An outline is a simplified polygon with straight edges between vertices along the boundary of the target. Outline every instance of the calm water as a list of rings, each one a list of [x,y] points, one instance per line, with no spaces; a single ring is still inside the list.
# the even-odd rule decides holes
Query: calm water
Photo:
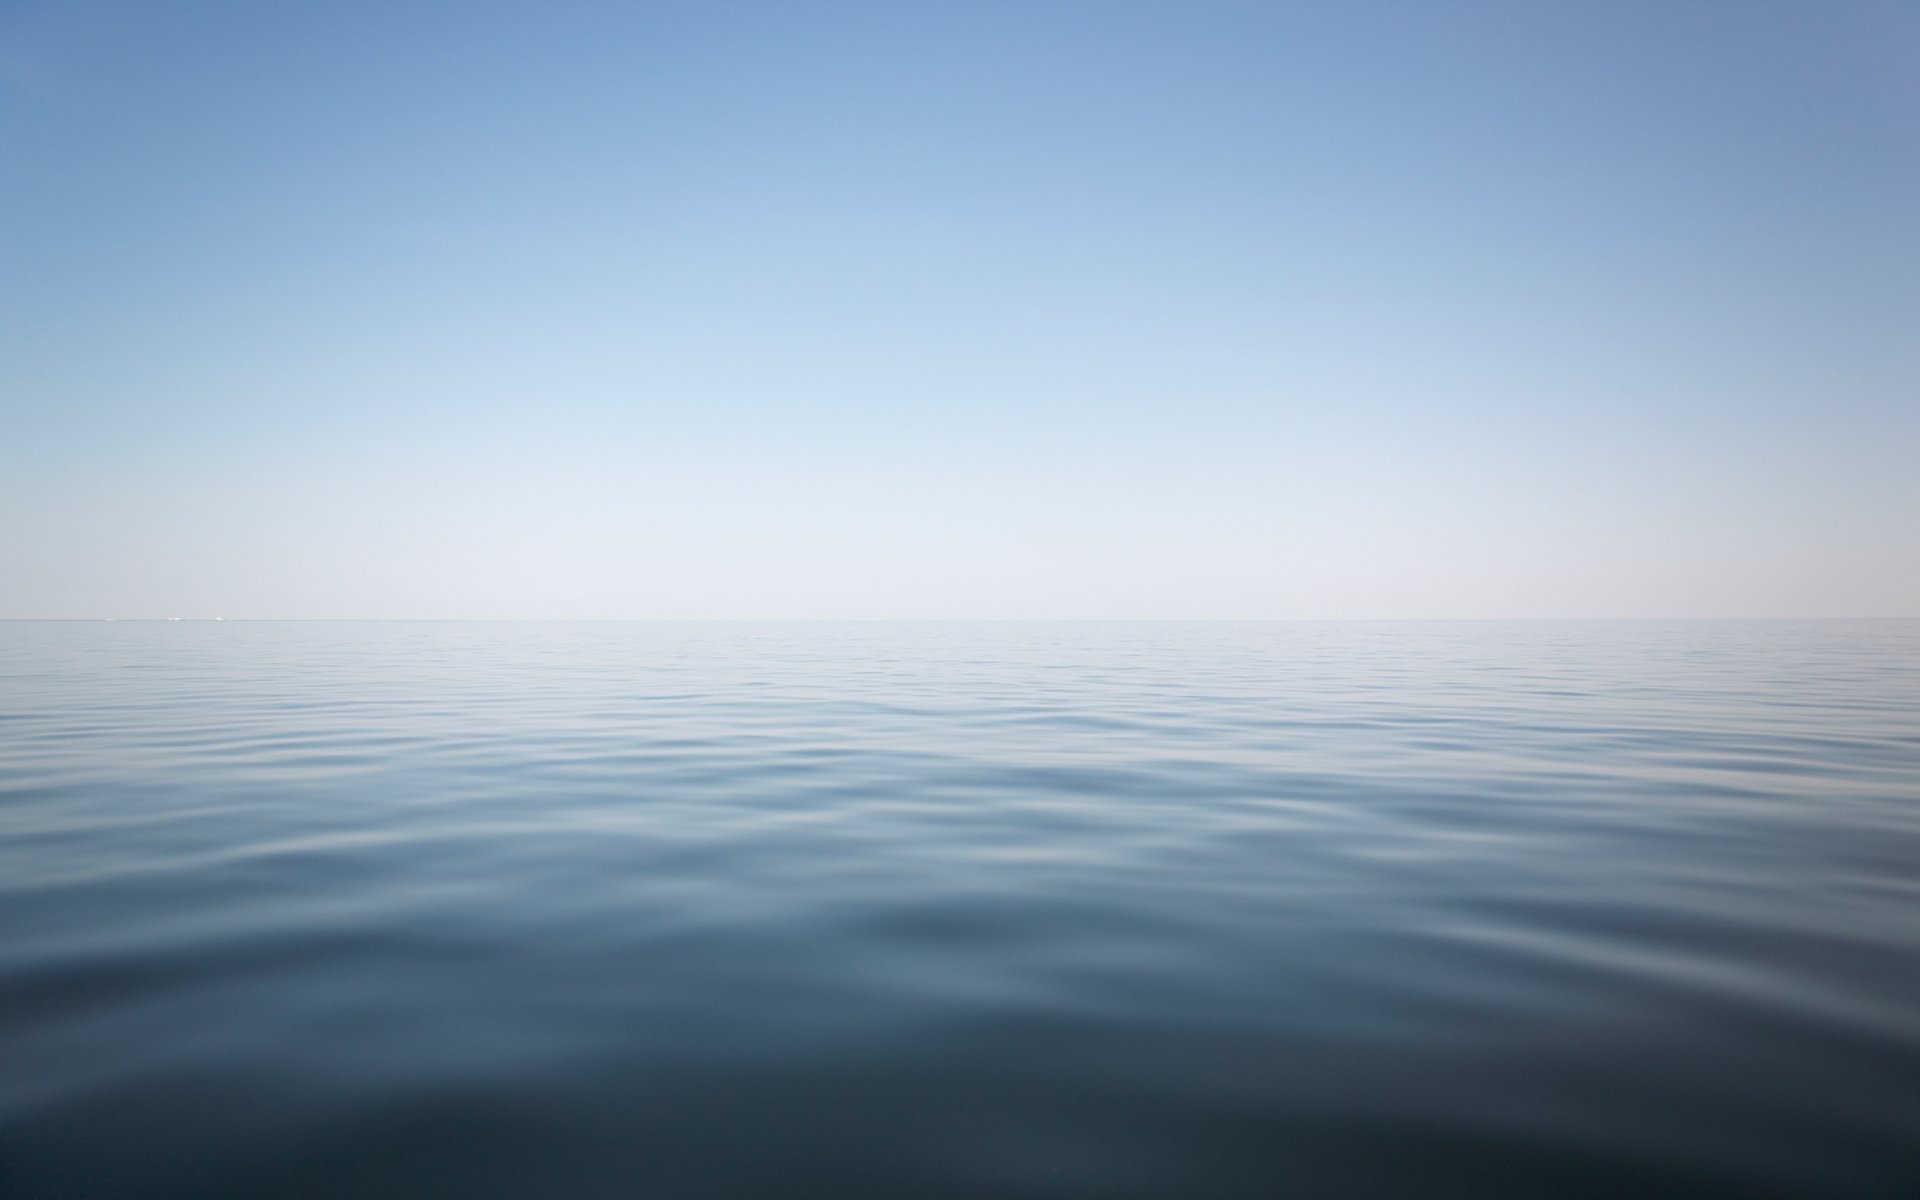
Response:
[[[0,1196],[28,1198],[531,1197],[863,1197],[1920,1196],[1920,622],[1252,625],[0,624]]]

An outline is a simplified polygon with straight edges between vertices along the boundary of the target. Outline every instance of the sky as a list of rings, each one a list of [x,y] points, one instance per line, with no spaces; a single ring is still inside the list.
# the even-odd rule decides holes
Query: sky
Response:
[[[1096,619],[1920,616],[1920,5],[1789,2],[805,2],[0,0],[0,617]]]

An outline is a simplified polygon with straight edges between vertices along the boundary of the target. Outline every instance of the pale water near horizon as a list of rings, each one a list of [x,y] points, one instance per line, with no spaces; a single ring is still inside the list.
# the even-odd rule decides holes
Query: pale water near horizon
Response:
[[[884,624],[0,623],[0,1197],[45,1198],[1181,1197],[1920,1197],[1920,621],[1340,624]]]

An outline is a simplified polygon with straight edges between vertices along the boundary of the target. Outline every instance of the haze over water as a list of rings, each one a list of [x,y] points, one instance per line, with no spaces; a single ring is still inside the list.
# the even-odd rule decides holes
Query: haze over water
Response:
[[[925,624],[0,623],[0,1195],[23,1200],[267,1197],[1010,1197],[1695,1196],[1912,1197],[1920,1176],[1920,621],[1619,623]]]
[[[0,617],[828,619],[1920,617],[1920,236],[1920,7],[1907,0],[1299,0],[635,0],[170,0],[10,0],[0,8]]]

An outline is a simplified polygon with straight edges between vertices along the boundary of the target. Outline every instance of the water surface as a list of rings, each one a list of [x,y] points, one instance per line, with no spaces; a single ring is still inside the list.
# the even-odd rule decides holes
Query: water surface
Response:
[[[775,625],[0,622],[0,1195],[12,1198],[509,1197],[1075,1197],[1920,1196],[1920,622],[955,625]]]

